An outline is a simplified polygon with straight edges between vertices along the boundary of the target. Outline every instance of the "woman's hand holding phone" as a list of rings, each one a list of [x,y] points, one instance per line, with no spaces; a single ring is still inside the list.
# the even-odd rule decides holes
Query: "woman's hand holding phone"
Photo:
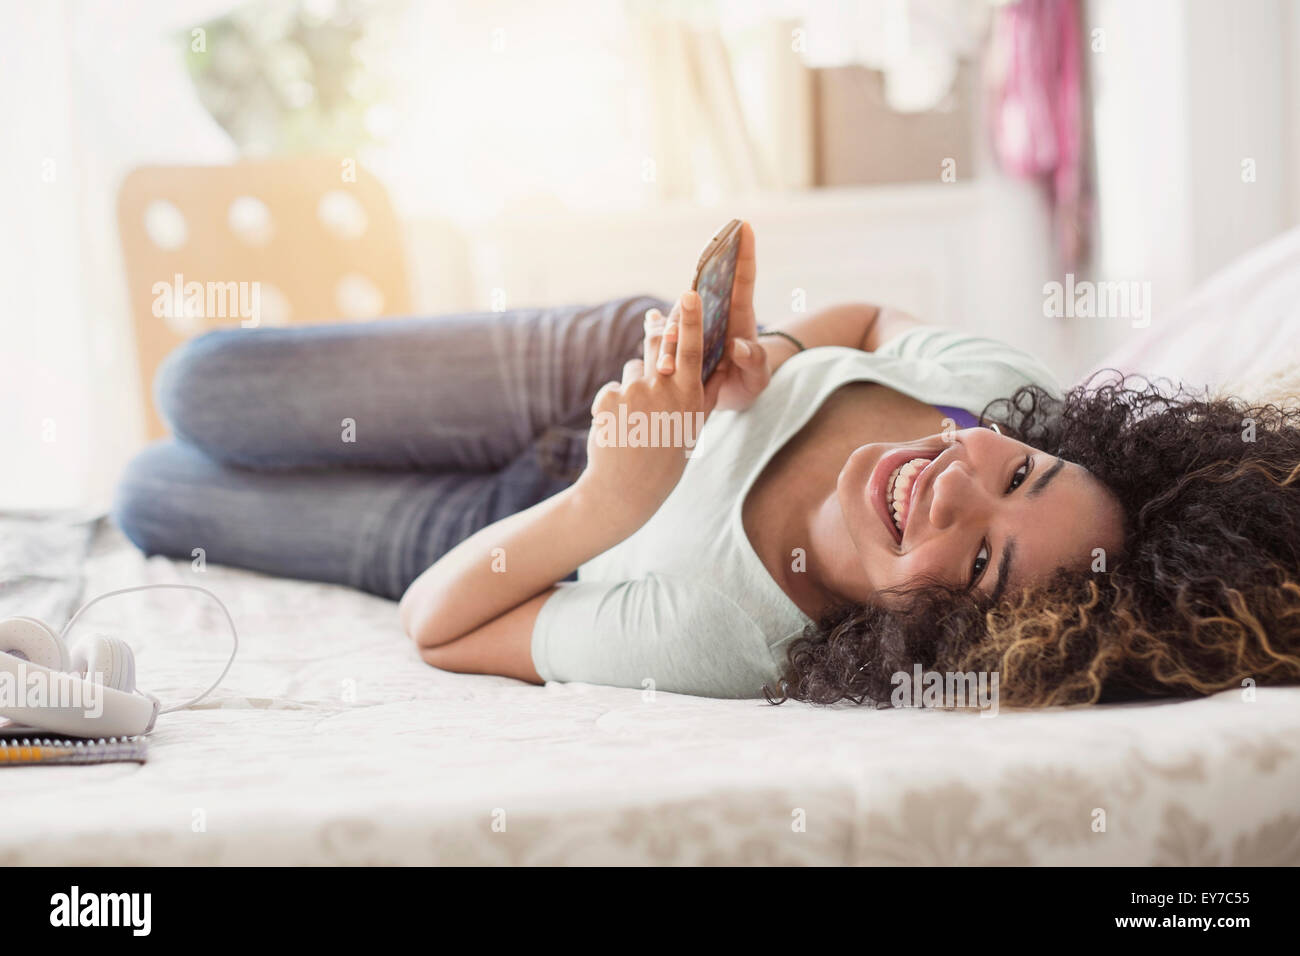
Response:
[[[622,381],[605,385],[592,404],[593,426],[588,439],[588,465],[574,489],[604,515],[628,520],[631,533],[651,517],[677,484],[705,419],[714,408],[741,410],[749,407],[768,384],[771,376],[768,352],[758,339],[753,299],[756,274],[755,240],[752,226],[746,221],[741,227],[728,315],[728,342],[724,357],[706,383],[701,384],[703,361],[703,312],[700,296],[694,290],[681,295],[666,318],[655,308],[646,314],[643,358],[626,363]],[[632,436],[613,433],[621,422],[635,422],[637,412],[649,418],[667,413],[669,422],[680,422],[691,447],[681,445],[637,446],[626,440]]]
[[[757,322],[753,302],[756,273],[756,257],[755,236],[751,225],[746,221],[742,225],[731,296],[728,323],[728,343],[724,358],[709,380],[709,384],[718,383],[717,409],[742,410],[749,407],[768,384],[770,375],[767,353],[758,336]]]
[[[588,439],[588,465],[575,486],[580,498],[607,521],[616,520],[629,534],[650,518],[673,490],[681,476],[707,416],[716,405],[723,380],[716,374],[706,383],[701,382],[703,354],[703,318],[700,297],[695,291],[682,294],[666,320],[655,309],[647,314],[643,357],[625,363],[622,381],[606,383],[592,404],[593,424]]]

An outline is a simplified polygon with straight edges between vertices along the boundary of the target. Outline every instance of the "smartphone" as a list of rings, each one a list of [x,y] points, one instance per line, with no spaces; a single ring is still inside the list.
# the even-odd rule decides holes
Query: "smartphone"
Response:
[[[700,256],[692,288],[700,297],[703,316],[703,351],[702,378],[706,382],[722,359],[726,349],[729,311],[741,233],[742,220],[732,219],[713,237]]]

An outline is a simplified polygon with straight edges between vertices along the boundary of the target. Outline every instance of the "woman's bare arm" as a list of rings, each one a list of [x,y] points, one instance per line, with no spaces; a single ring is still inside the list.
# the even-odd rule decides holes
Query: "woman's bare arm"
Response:
[[[804,317],[795,317],[775,327],[799,339],[807,348],[823,346],[844,346],[873,352],[884,342],[921,323],[910,315],[897,309],[865,304],[847,304],[832,307]],[[769,368],[773,372],[797,351],[795,346],[779,336],[762,336],[762,344],[767,355]]]
[[[443,670],[462,673],[500,675],[539,684],[544,682],[533,664],[531,651],[532,633],[542,606],[557,588],[552,587],[463,636],[448,643],[418,649],[425,663]]]
[[[399,606],[402,625],[428,663],[453,671],[500,674],[540,681],[531,661],[531,631],[541,606],[559,583],[584,563],[629,537],[650,518],[675,487],[688,460],[686,447],[633,444],[595,427],[588,439],[588,467],[573,486],[532,507],[482,529],[445,554],[410,585]],[[718,386],[701,384],[703,342],[701,301],[695,292],[683,295],[672,323],[646,340],[645,357],[626,363],[622,383],[607,383],[593,402],[593,414],[606,423],[617,418],[615,411],[632,414],[706,417],[716,401]]]
[[[418,577],[404,594],[398,608],[403,628],[423,651],[454,641],[562,581],[581,565],[628,537],[641,524],[632,515],[601,509],[587,496],[583,485],[575,485],[530,508],[488,526],[459,544]]]

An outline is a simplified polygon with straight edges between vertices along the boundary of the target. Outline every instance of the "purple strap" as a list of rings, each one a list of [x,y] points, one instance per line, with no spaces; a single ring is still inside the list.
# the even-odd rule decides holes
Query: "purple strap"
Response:
[[[973,414],[966,410],[950,406],[936,405],[935,408],[946,417],[950,418],[956,423],[959,428],[969,428],[978,426],[978,420]]]

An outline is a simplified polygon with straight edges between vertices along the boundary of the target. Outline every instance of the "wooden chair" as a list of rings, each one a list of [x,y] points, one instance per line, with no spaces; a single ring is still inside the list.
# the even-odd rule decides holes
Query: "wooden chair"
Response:
[[[126,176],[118,196],[118,219],[135,334],[139,370],[147,398],[159,364],[176,345],[206,330],[232,326],[250,329],[279,325],[363,319],[409,312],[411,299],[403,245],[397,218],[383,185],[352,161],[320,158],[245,162],[224,166],[165,166],[136,168]],[[150,400],[146,400],[148,437],[160,437],[166,431]]]

